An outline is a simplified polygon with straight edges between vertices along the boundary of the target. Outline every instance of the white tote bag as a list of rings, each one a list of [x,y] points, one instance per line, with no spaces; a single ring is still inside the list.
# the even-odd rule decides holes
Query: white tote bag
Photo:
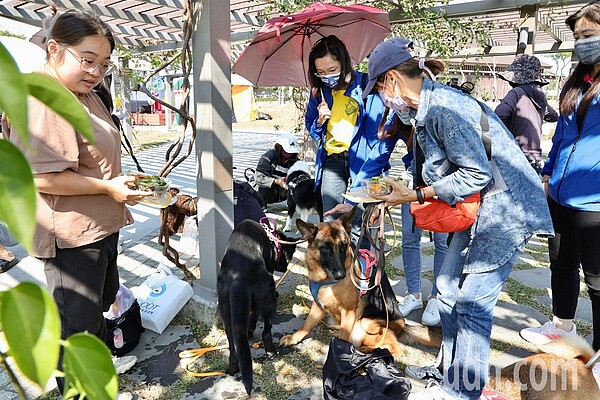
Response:
[[[193,295],[193,290],[190,284],[174,276],[169,268],[163,264],[159,264],[156,272],[149,276],[142,285],[132,288],[140,306],[143,327],[158,333],[162,333],[176,315]]]

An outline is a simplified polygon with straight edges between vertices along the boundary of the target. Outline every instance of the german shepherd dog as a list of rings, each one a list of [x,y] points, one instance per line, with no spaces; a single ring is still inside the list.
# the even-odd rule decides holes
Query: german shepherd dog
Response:
[[[512,400],[583,400],[600,399],[600,389],[593,375],[592,368],[585,368],[586,364],[594,354],[594,350],[584,339],[578,336],[569,336],[552,341],[540,347],[540,353],[525,358],[502,369],[498,377],[492,377],[486,386],[503,394]]]
[[[236,226],[230,237],[217,279],[218,309],[224,325],[229,345],[229,364],[225,373],[232,375],[241,370],[242,381],[249,396],[251,392],[253,381],[252,361],[248,340],[253,336],[258,316],[262,316],[264,323],[262,338],[267,354],[272,355],[278,353],[271,337],[272,319],[276,313],[276,293],[273,275],[274,270],[285,271],[294,254],[296,245],[280,243],[279,251],[275,251],[271,241],[263,228],[258,222],[247,219]],[[281,234],[281,240],[286,241],[291,240]]]
[[[320,193],[314,190],[315,181],[311,177],[310,165],[303,161],[296,161],[293,166],[288,169],[286,181],[288,189],[287,196],[288,214],[284,231],[291,231],[294,214],[298,211],[302,220],[307,221],[310,214],[314,212],[319,215],[319,221],[323,222],[323,212],[322,199]]]
[[[353,252],[350,239],[350,233],[355,213],[355,209],[336,220],[315,225],[297,219],[297,227],[308,243],[305,259],[314,300],[308,315],[303,325],[299,330],[280,339],[280,344],[287,346],[295,345],[304,339],[323,318],[330,314],[339,326],[339,338],[351,342],[355,347],[365,352],[370,352],[376,347],[386,348],[396,357],[404,352],[399,341],[409,344],[420,343],[429,347],[439,347],[442,338],[439,332],[429,332],[428,328],[421,326],[405,326],[404,321],[398,309],[398,304],[386,275],[382,273],[381,286],[370,290],[366,295],[361,297],[358,289],[353,282],[351,275],[360,273],[360,268],[357,263],[353,265]],[[379,296],[381,307],[374,307],[373,297],[369,293]],[[318,289],[313,290],[315,282]]]

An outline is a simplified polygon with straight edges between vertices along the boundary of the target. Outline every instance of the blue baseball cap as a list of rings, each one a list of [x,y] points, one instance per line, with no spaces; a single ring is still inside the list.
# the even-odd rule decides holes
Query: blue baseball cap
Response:
[[[401,37],[397,37],[384,41],[377,45],[371,53],[368,59],[368,76],[369,80],[367,85],[363,92],[363,98],[371,93],[379,77],[387,71],[401,64],[410,59],[415,57],[413,50],[413,42]]]

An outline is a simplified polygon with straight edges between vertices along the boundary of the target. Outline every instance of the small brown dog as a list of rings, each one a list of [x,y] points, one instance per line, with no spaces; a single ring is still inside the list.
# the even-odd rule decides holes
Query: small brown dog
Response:
[[[339,326],[339,338],[350,342],[361,351],[370,352],[376,347],[387,348],[395,357],[403,353],[399,340],[405,343],[413,343],[418,342],[429,347],[440,347],[441,339],[439,334],[430,332],[426,326],[407,326],[402,318],[390,318],[389,320],[377,318],[362,318],[366,305],[366,296],[361,297],[358,289],[352,281],[352,274],[360,274],[360,267],[353,264],[353,252],[350,239],[350,232],[355,211],[343,215],[340,219],[315,225],[300,220],[296,221],[297,228],[308,242],[305,259],[314,300],[309,313],[303,325],[299,330],[280,339],[280,344],[287,346],[295,345],[304,339],[320,321],[330,314]],[[385,303],[397,300],[387,297]]]
[[[593,348],[580,336],[570,336],[558,339],[540,347],[541,353],[530,356],[502,369],[499,377],[492,377],[488,383],[487,387],[495,390],[514,400],[585,400],[600,399],[600,389],[593,375],[592,368],[586,368],[585,365],[594,354]]]
[[[197,197],[192,197],[188,195],[179,195],[179,189],[175,188],[171,188],[167,191],[173,196],[177,196],[177,199],[175,203],[164,208],[160,209],[160,215],[161,221],[164,221],[164,213],[167,213],[165,225],[166,231],[170,235],[183,232],[184,221],[186,216],[195,216],[197,213],[197,204],[198,200]]]

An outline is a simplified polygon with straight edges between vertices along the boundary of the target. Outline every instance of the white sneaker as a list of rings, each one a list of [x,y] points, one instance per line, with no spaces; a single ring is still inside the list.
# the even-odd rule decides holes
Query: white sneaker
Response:
[[[424,391],[409,394],[408,400],[456,400],[456,397],[443,391],[439,384],[433,381],[430,381]]]
[[[422,297],[417,299],[413,293],[409,293],[399,305],[399,310],[401,314],[405,317],[413,311],[417,309],[423,308],[423,304]]]
[[[118,392],[116,399],[117,400],[132,400],[133,398],[133,397],[132,393],[128,392]]]
[[[118,375],[123,373],[127,371],[133,367],[137,362],[137,357],[132,355],[128,356],[118,357],[113,357],[112,361],[116,371]]]
[[[425,309],[422,315],[421,322],[423,325],[430,326],[435,326],[440,325],[441,319],[438,307],[438,301],[436,297],[431,297],[428,301]]]
[[[540,327],[536,328],[525,328],[520,331],[520,336],[525,340],[536,345],[543,345],[549,343],[550,341],[558,339],[564,336],[571,336],[576,335],[576,327],[574,323],[570,331],[566,331],[557,327],[551,320]]]

